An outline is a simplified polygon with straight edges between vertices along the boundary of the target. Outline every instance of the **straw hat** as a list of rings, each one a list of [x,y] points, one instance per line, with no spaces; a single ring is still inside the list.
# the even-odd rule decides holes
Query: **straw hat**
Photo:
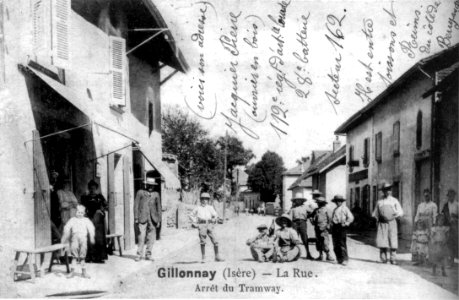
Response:
[[[154,178],[147,177],[145,181],[143,182],[147,185],[157,185],[157,184]]]
[[[282,219],[287,221],[287,227],[291,227],[292,226],[292,222],[291,217],[287,214],[283,214],[283,215],[277,218],[276,219],[275,221],[280,227]]]
[[[341,195],[335,195],[333,199],[331,201],[336,203],[337,202],[344,202],[347,200]]]

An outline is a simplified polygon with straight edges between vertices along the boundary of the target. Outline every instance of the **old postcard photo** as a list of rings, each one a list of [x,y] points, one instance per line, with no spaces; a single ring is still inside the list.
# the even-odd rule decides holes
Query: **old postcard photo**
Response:
[[[459,0],[20,0],[0,0],[0,208],[0,298],[275,298],[380,299],[458,299],[459,129],[458,80],[459,64]]]

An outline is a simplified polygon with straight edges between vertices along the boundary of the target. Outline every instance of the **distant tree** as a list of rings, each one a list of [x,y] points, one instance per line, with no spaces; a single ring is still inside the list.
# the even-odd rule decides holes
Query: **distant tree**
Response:
[[[236,166],[241,165],[246,165],[251,159],[255,157],[252,150],[245,148],[241,140],[234,136],[222,136],[218,137],[216,142],[219,146],[221,151],[222,158],[220,159],[224,160],[224,149],[227,144],[227,165],[226,176],[233,184],[233,171]],[[235,191],[234,186],[232,186],[232,190]]]
[[[219,153],[215,146],[215,142],[208,138],[208,133],[197,120],[181,109],[177,107],[170,107],[162,113],[162,143],[163,151],[169,153],[176,155],[179,162],[179,176],[183,186],[187,183],[188,186],[195,189],[202,188],[206,191],[220,185],[223,177],[221,172],[223,172],[220,159],[218,158]]]
[[[260,161],[255,164],[248,167],[247,172],[249,175],[248,180],[248,184],[253,191],[260,192],[261,199],[265,202],[271,202],[275,201],[276,196],[282,194],[282,173],[285,171],[283,159],[276,153],[268,150],[262,157]]]

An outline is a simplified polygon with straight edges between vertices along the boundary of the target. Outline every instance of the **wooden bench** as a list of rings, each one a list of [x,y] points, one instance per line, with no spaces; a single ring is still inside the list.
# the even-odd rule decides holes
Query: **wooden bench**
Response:
[[[70,273],[69,264],[67,250],[69,246],[66,244],[56,244],[40,248],[18,248],[14,249],[15,253],[13,276],[13,280],[16,281],[17,279],[17,275],[21,274],[30,275],[31,277],[31,281],[34,282],[36,275],[35,273],[38,271],[38,277],[44,276],[44,261],[46,253],[51,253],[50,263],[48,271],[51,272],[55,260],[60,256],[58,255],[61,251],[65,250],[65,260],[67,273]],[[21,253],[25,253],[26,257],[24,263],[21,265],[19,265],[19,260]],[[28,267],[28,271],[24,270]]]
[[[112,243],[114,246],[115,244],[115,238],[118,244],[119,256],[122,256],[122,252],[121,241],[120,241],[123,236],[123,234],[107,234],[106,237],[106,239]],[[116,251],[116,248],[115,249]]]

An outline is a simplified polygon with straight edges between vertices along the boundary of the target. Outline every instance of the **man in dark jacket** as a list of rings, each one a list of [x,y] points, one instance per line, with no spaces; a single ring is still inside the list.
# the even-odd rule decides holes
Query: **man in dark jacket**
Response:
[[[139,230],[137,255],[135,260],[138,261],[142,258],[144,253],[145,239],[146,239],[146,249],[145,260],[153,260],[151,257],[153,244],[156,238],[156,228],[160,227],[162,214],[160,195],[154,191],[154,185],[156,185],[155,179],[151,178],[147,178],[145,182],[146,188],[147,189],[138,191],[134,201],[134,217],[135,221],[138,225]]]

